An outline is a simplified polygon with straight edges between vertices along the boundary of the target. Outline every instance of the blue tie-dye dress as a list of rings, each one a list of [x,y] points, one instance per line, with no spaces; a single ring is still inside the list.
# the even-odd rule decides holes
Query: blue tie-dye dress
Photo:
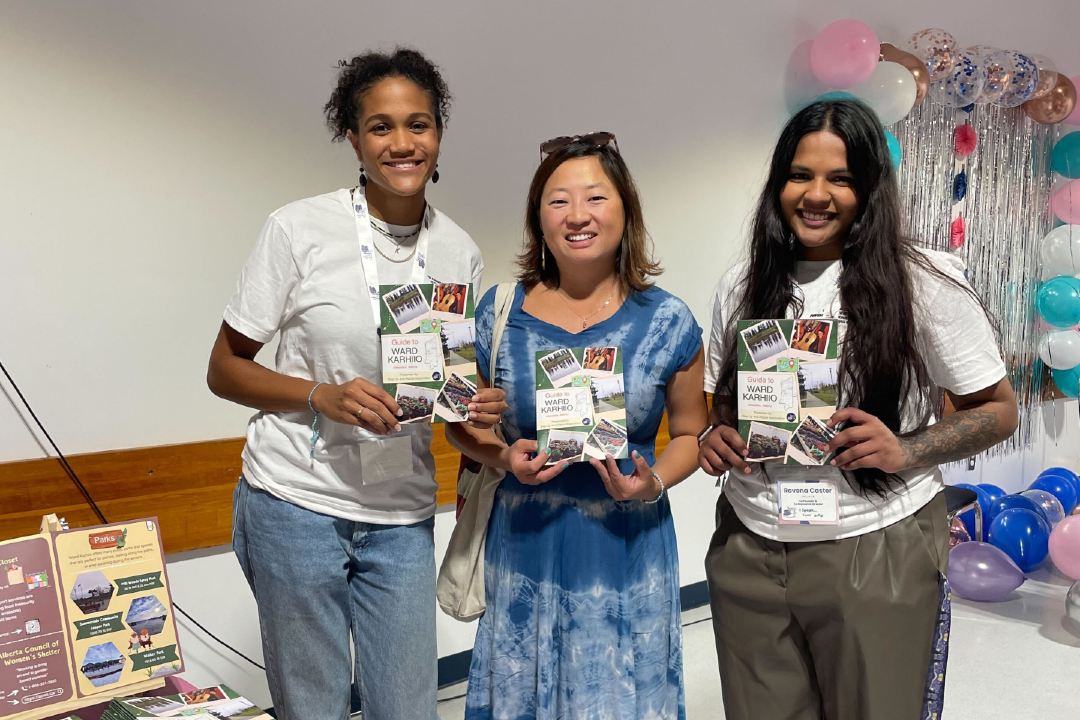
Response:
[[[527,487],[509,473],[498,489],[488,532],[485,575],[487,608],[477,630],[467,695],[465,720],[619,720],[684,719],[678,562],[675,532],[667,497],[655,504],[614,501],[589,463],[575,463],[548,483]],[[502,421],[507,441],[535,437],[535,351],[567,347],[622,346],[629,447],[655,463],[654,443],[665,406],[665,387],[676,371],[688,365],[701,347],[701,329],[684,303],[658,287],[632,294],[612,317],[576,334],[538,320],[521,309],[525,291],[519,284],[497,356],[495,384],[506,391],[509,408]],[[490,289],[476,310],[477,362],[486,374],[489,364],[495,288]],[[620,470],[630,475],[634,463],[623,459]]]

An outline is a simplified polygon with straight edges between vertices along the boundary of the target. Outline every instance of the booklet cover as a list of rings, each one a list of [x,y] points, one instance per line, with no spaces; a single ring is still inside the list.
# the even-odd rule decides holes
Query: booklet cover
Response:
[[[0,543],[0,698],[0,718],[49,714],[46,708],[100,695],[110,697],[125,688],[183,670],[156,517],[123,523],[42,534]]]
[[[139,720],[164,717],[177,718],[200,718],[204,720],[230,720],[234,718],[248,720],[272,720],[270,715],[225,685],[218,685],[185,693],[173,695],[119,698],[112,700],[102,720]]]
[[[562,348],[536,352],[536,401],[538,450],[547,449],[550,454],[548,464],[586,461],[591,458],[604,459],[608,454],[617,459],[629,457],[626,421],[621,347]]]
[[[400,423],[432,423],[463,422],[468,420],[468,405],[476,391],[476,363],[473,289],[471,285],[451,283],[427,284],[410,283],[402,285],[381,285],[380,292],[382,299],[381,336],[383,387],[398,403],[404,412]]]
[[[737,399],[739,431],[750,451],[748,462],[778,461],[791,465],[821,466],[833,458],[827,446],[835,434],[825,424],[836,411],[838,387],[836,321],[830,318],[738,321],[738,346]]]

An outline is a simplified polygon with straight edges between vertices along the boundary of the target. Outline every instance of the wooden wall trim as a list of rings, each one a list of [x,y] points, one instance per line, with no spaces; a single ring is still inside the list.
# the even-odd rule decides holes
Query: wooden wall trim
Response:
[[[219,440],[66,456],[71,465],[110,523],[154,516],[158,516],[166,554],[231,543],[232,494],[241,471],[241,452],[245,443],[243,437]],[[54,513],[67,519],[71,527],[83,527],[100,523],[56,458],[0,463],[0,541],[37,533],[42,514]],[[446,441],[442,426],[436,426],[432,448],[439,486],[437,501],[441,507],[456,502],[456,482],[460,456]],[[656,442],[658,454],[668,442],[666,415]]]

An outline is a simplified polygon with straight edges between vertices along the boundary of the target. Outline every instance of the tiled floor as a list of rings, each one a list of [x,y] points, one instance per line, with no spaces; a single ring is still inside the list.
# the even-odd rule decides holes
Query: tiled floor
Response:
[[[1014,720],[1021,717],[1069,720],[1080,717],[1080,631],[1069,626],[1064,614],[1064,597],[1071,581],[1048,568],[1048,564],[1031,575],[1025,584],[1006,601],[990,604],[969,602],[955,597],[944,716],[946,720]],[[711,624],[707,621],[689,625],[684,632],[684,657],[688,720],[724,718]],[[465,711],[463,698],[442,703],[439,709],[441,720],[462,720]],[[684,624],[709,617],[708,607],[684,612]],[[464,694],[464,684],[443,689],[440,698]]]

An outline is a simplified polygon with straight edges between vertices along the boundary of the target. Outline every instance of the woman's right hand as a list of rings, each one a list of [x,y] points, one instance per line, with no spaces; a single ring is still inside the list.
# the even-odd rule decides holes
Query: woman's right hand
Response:
[[[534,459],[532,455],[537,451],[538,446],[536,440],[520,439],[504,451],[505,460],[510,472],[524,485],[538,485],[549,481],[568,467],[568,463],[563,462],[545,469],[544,465],[547,461],[549,456],[546,450],[537,454]]]
[[[395,400],[380,386],[361,378],[356,378],[341,385],[324,383],[317,386],[311,396],[311,405],[317,412],[334,421],[342,424],[358,426],[378,435],[387,435],[402,430],[397,417],[403,413]]]
[[[749,451],[744,441],[735,428],[724,425],[719,425],[700,442],[698,459],[701,467],[707,473],[714,476],[718,476],[734,468],[745,474],[751,474],[751,469],[745,458]]]

